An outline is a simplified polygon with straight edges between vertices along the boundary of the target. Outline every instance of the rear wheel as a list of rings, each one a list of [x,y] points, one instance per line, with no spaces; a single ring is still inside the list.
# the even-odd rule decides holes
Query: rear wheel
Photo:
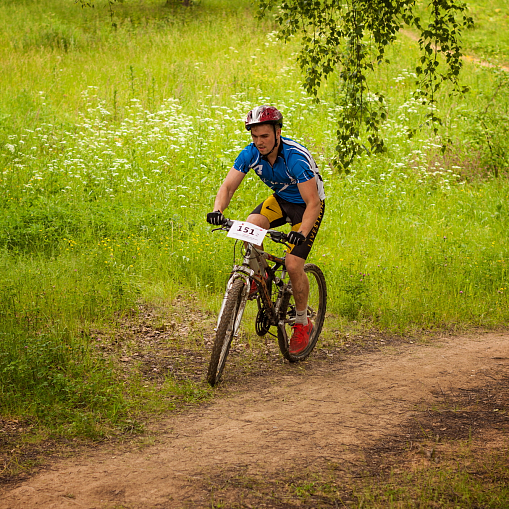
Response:
[[[246,282],[242,279],[237,279],[234,282],[228,294],[220,321],[217,328],[216,335],[209,364],[207,378],[208,383],[212,386],[219,382],[225,365],[234,333],[236,319],[240,311],[240,305],[242,298],[242,293]]]
[[[285,334],[278,326],[278,342],[282,355],[291,362],[303,360],[311,353],[316,344],[322,329],[326,311],[326,306],[327,292],[325,278],[320,268],[314,264],[309,263],[304,265],[304,270],[308,277],[309,281],[309,291],[307,315],[313,326],[308,345],[305,350],[296,355],[289,354],[289,343],[292,332],[292,327],[295,322],[296,310],[293,295],[288,294],[280,309],[280,319],[284,321]]]

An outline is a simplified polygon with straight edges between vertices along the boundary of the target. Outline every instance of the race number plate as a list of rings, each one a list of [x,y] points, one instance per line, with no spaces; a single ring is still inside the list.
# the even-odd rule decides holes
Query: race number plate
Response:
[[[233,224],[229,231],[227,236],[241,240],[251,243],[255,245],[261,245],[266,234],[267,230],[255,225],[248,222],[238,221],[233,221]]]

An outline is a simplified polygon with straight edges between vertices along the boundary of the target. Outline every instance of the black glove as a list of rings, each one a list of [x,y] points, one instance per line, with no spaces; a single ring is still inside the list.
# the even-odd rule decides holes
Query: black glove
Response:
[[[218,210],[207,214],[207,222],[213,225],[215,225],[219,226],[225,223],[226,219],[222,213]]]
[[[287,236],[288,242],[290,244],[297,246],[305,242],[306,238],[301,232],[294,231],[290,231]]]

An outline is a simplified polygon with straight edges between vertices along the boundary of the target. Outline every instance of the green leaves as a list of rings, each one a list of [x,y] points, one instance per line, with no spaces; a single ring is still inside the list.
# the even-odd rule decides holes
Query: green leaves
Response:
[[[274,18],[279,27],[279,38],[284,41],[297,34],[301,35],[302,44],[297,60],[304,75],[303,88],[317,100],[321,85],[334,71],[338,71],[341,80],[339,93],[341,109],[337,134],[338,143],[336,163],[339,168],[347,168],[359,152],[377,153],[385,150],[384,142],[379,133],[381,125],[386,118],[383,97],[379,92],[368,90],[367,75],[374,70],[374,66],[386,62],[385,49],[395,41],[399,30],[406,24],[420,31],[419,45],[422,53],[419,64],[416,68],[418,88],[414,94],[433,107],[427,118],[435,127],[440,120],[435,114],[436,93],[444,82],[449,81],[457,93],[464,93],[464,88],[459,85],[459,73],[462,67],[460,40],[462,30],[472,26],[472,18],[466,15],[466,4],[457,0],[432,0],[428,5],[430,18],[423,23],[414,0],[349,0],[341,4],[333,0],[259,0],[259,17],[265,16],[271,11],[275,12]],[[366,130],[368,147],[360,141],[362,128]]]

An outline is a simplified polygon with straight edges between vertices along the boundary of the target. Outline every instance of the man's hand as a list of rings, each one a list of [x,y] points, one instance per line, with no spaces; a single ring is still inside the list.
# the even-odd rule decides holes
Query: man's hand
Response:
[[[207,219],[206,217],[207,222],[213,225],[219,226],[225,223],[226,219],[222,213],[218,210],[207,214]]]
[[[291,231],[288,233],[287,240],[288,238],[288,243],[297,246],[305,242],[306,237],[300,232],[295,231]]]

